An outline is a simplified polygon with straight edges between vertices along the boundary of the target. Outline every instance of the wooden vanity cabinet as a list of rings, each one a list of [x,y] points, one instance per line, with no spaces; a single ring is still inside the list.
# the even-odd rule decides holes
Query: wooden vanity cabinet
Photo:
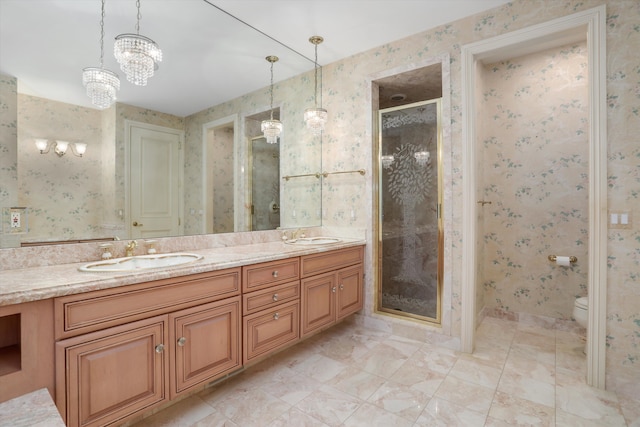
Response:
[[[237,268],[155,281],[136,285],[57,298],[54,303],[56,316],[56,337],[74,336],[56,342],[56,403],[68,426],[101,426],[120,423],[192,389],[196,386],[214,380],[241,367],[240,348],[241,307],[240,288],[241,269]]]
[[[0,403],[5,401],[42,388],[46,387],[52,396],[54,392],[54,329],[52,324],[53,314],[53,299],[36,301],[0,307]]]
[[[58,343],[56,349],[56,361],[65,361],[66,369],[57,369],[58,385],[56,403],[68,427],[83,426],[103,426],[122,421],[129,416],[169,400],[167,382],[170,357],[164,347],[168,344],[167,315],[151,318],[68,339]]]
[[[173,398],[195,386],[215,379],[240,367],[240,339],[241,333],[240,296],[169,314],[169,340],[172,344],[171,353],[171,393],[169,397]]]
[[[294,257],[286,260],[262,263],[243,267],[243,363],[247,364],[261,359],[274,352],[299,340],[300,310],[300,304],[299,257]]]
[[[325,253],[306,256],[301,257],[302,274],[301,285],[301,334],[302,338],[332,325],[345,317],[362,309],[363,303],[363,247],[356,247]]]

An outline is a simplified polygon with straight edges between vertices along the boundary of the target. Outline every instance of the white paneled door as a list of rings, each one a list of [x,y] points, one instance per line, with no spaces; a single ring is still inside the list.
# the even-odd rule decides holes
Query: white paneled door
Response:
[[[129,221],[131,238],[147,238],[182,235],[183,226],[181,215],[182,197],[182,150],[183,132],[178,130],[131,122],[127,125],[129,140],[129,200],[130,212]]]

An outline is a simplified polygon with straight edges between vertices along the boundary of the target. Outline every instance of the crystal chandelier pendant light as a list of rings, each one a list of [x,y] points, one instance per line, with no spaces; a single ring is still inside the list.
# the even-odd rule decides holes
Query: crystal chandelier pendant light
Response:
[[[101,28],[100,47],[100,67],[88,67],[83,69],[82,81],[86,89],[87,96],[92,100],[92,104],[100,109],[105,109],[110,107],[115,101],[117,92],[120,88],[120,80],[117,74],[103,67],[104,49],[104,28],[105,6],[105,0],[102,0],[102,5],[101,20],[100,24]]]
[[[327,110],[322,108],[321,94],[320,97],[320,107],[318,107],[318,74],[319,68],[317,58],[317,48],[319,44],[323,42],[323,38],[319,36],[312,36],[309,40],[315,47],[314,78],[314,99],[315,107],[306,109],[304,113],[304,120],[309,130],[315,135],[319,135],[324,129],[325,124],[327,121],[328,115]]]
[[[148,78],[152,77],[162,61],[162,51],[154,41],[149,38],[140,35],[140,21],[141,17],[140,8],[140,0],[136,0],[137,12],[136,34],[131,34],[127,33],[118,35],[115,39],[114,50],[114,56],[120,65],[121,69],[126,75],[128,81],[139,86],[146,86]]]
[[[268,144],[274,144],[278,142],[278,136],[282,133],[283,127],[282,123],[280,121],[273,118],[273,64],[280,59],[276,56],[267,56],[266,60],[271,63],[270,98],[270,119],[262,121],[261,126],[261,130]]]

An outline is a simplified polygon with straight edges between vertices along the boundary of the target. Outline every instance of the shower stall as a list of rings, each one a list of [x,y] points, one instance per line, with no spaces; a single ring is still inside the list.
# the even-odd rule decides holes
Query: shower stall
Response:
[[[441,320],[441,298],[443,263],[442,258],[443,242],[441,172],[441,98],[379,110],[378,115],[378,174],[377,227],[378,236],[377,265],[377,311],[395,315],[404,316],[439,324]]]

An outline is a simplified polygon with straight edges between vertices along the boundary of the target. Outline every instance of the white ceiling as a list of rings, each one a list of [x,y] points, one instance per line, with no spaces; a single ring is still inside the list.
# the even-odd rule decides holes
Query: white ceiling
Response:
[[[324,65],[466,16],[504,4],[507,0],[179,0],[141,0],[140,34],[155,40],[163,51],[163,62],[146,87],[137,87],[127,82],[113,56],[113,40],[117,34],[135,32],[136,0],[106,0],[104,68],[117,72],[122,80],[117,101],[181,116],[185,116],[269,85],[269,63],[264,59],[268,55],[277,55],[280,59],[274,66],[274,78],[276,82],[313,69],[314,46],[307,40],[313,35],[321,35],[325,40],[318,48],[318,63]],[[82,68],[99,65],[100,0],[0,0],[0,73],[18,77],[19,92],[79,105],[91,106],[81,82]]]

